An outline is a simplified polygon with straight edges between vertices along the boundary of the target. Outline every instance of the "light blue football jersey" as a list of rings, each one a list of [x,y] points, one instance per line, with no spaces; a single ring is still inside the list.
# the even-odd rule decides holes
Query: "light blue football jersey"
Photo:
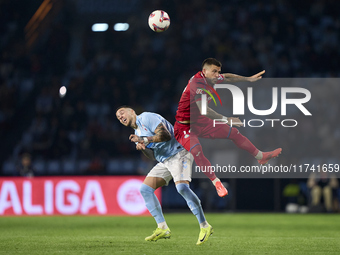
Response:
[[[184,149],[177,141],[174,136],[174,129],[172,125],[164,118],[160,115],[155,113],[148,112],[144,112],[136,117],[136,123],[138,127],[135,131],[135,134],[141,137],[146,137],[155,135],[154,131],[160,123],[163,123],[171,134],[172,139],[166,142],[151,143],[146,146],[154,151],[155,159],[160,162],[164,161],[168,158],[174,155],[180,151]]]

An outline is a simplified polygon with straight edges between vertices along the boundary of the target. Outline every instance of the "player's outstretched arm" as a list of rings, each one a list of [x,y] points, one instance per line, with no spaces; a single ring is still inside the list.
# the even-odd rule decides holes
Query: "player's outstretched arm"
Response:
[[[131,142],[137,142],[146,145],[150,143],[165,142],[170,140],[171,138],[171,134],[163,123],[160,123],[156,128],[154,132],[155,134],[154,136],[144,137],[140,137],[134,134],[131,134],[129,138]]]
[[[239,118],[231,117],[226,117],[221,114],[220,114],[216,112],[212,109],[207,106],[207,113],[205,116],[213,120],[226,120],[229,125],[232,124],[232,126],[235,126],[239,127],[244,125],[243,124]],[[201,101],[196,101],[196,103],[199,109],[200,113],[202,112],[201,109]]]
[[[226,73],[222,74],[225,80],[225,81],[232,82],[239,82],[244,81],[253,82],[258,80],[262,78],[262,76],[265,72],[265,70],[262,71],[254,75],[249,77],[243,76],[238,75],[230,73]]]

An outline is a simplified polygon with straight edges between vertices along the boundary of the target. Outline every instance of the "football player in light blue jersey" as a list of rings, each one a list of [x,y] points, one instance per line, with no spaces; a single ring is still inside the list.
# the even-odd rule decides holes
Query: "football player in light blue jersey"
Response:
[[[196,244],[199,245],[207,241],[209,237],[213,232],[212,226],[206,221],[200,201],[196,194],[190,189],[189,184],[191,180],[191,170],[193,159],[190,153],[183,148],[176,140],[174,136],[173,126],[159,114],[148,112],[137,115],[133,109],[129,107],[124,106],[117,109],[116,116],[123,125],[133,128],[136,134],[131,134],[129,138],[132,142],[136,143],[136,149],[142,151],[148,158],[159,161],[150,171],[141,186],[140,191],[144,199],[146,206],[150,213],[155,219],[158,225],[152,235],[145,238],[146,241],[156,241],[159,239],[165,239],[170,238],[171,232],[164,218],[160,204],[154,192],[158,188],[168,184],[173,177],[178,192],[183,196],[193,214],[197,217],[200,227],[200,232],[198,240]]]

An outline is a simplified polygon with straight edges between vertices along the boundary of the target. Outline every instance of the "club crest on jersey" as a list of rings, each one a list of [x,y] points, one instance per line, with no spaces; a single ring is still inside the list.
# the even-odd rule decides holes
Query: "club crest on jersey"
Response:
[[[148,131],[146,127],[142,124],[142,128],[146,131]]]
[[[190,135],[189,134],[185,134],[184,137],[185,139],[189,137]]]
[[[209,90],[202,88],[198,88],[197,91],[200,90],[205,92],[209,95],[208,99],[210,102],[211,98],[214,102],[216,107],[217,105],[217,104],[215,99],[211,92]],[[212,88],[212,92],[216,95],[219,100],[219,101],[222,106],[222,102],[218,93]],[[203,92],[199,93],[202,94],[202,93]]]
[[[203,92],[203,90],[199,88],[196,90],[196,94],[202,94]]]

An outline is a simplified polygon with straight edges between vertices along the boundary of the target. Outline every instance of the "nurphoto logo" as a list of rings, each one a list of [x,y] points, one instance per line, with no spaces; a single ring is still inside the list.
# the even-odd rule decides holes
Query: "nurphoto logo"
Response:
[[[281,95],[280,100],[281,112],[281,116],[287,116],[287,105],[294,105],[306,116],[312,116],[312,115],[303,104],[309,102],[311,98],[311,94],[308,89],[297,87],[281,87]],[[214,89],[228,89],[231,93],[233,100],[233,115],[245,115],[245,97],[241,89],[235,85],[227,84],[215,84]],[[255,108],[253,102],[253,87],[247,87],[247,105],[250,112],[255,115],[260,116],[267,116],[275,112],[278,107],[278,87],[272,87],[272,103],[270,108],[265,110],[260,110]],[[207,115],[207,108],[208,100],[212,99],[217,106],[216,100],[213,95],[205,89],[199,88],[208,94],[201,94],[201,100],[202,104],[201,111],[201,115]],[[295,127],[299,123],[294,119],[265,119],[265,121],[270,122],[272,127],[274,127],[276,122],[280,122],[283,127]],[[261,119],[251,119],[246,122],[245,118],[242,122],[245,127],[247,123],[249,127],[262,127],[265,122]],[[214,119],[214,126],[218,124],[230,124],[232,127],[232,123],[228,123],[228,121],[224,119]],[[289,93],[302,94],[303,98],[288,98]],[[214,90],[214,91],[222,106],[222,102],[218,93]],[[209,95],[209,98],[206,96]]]

